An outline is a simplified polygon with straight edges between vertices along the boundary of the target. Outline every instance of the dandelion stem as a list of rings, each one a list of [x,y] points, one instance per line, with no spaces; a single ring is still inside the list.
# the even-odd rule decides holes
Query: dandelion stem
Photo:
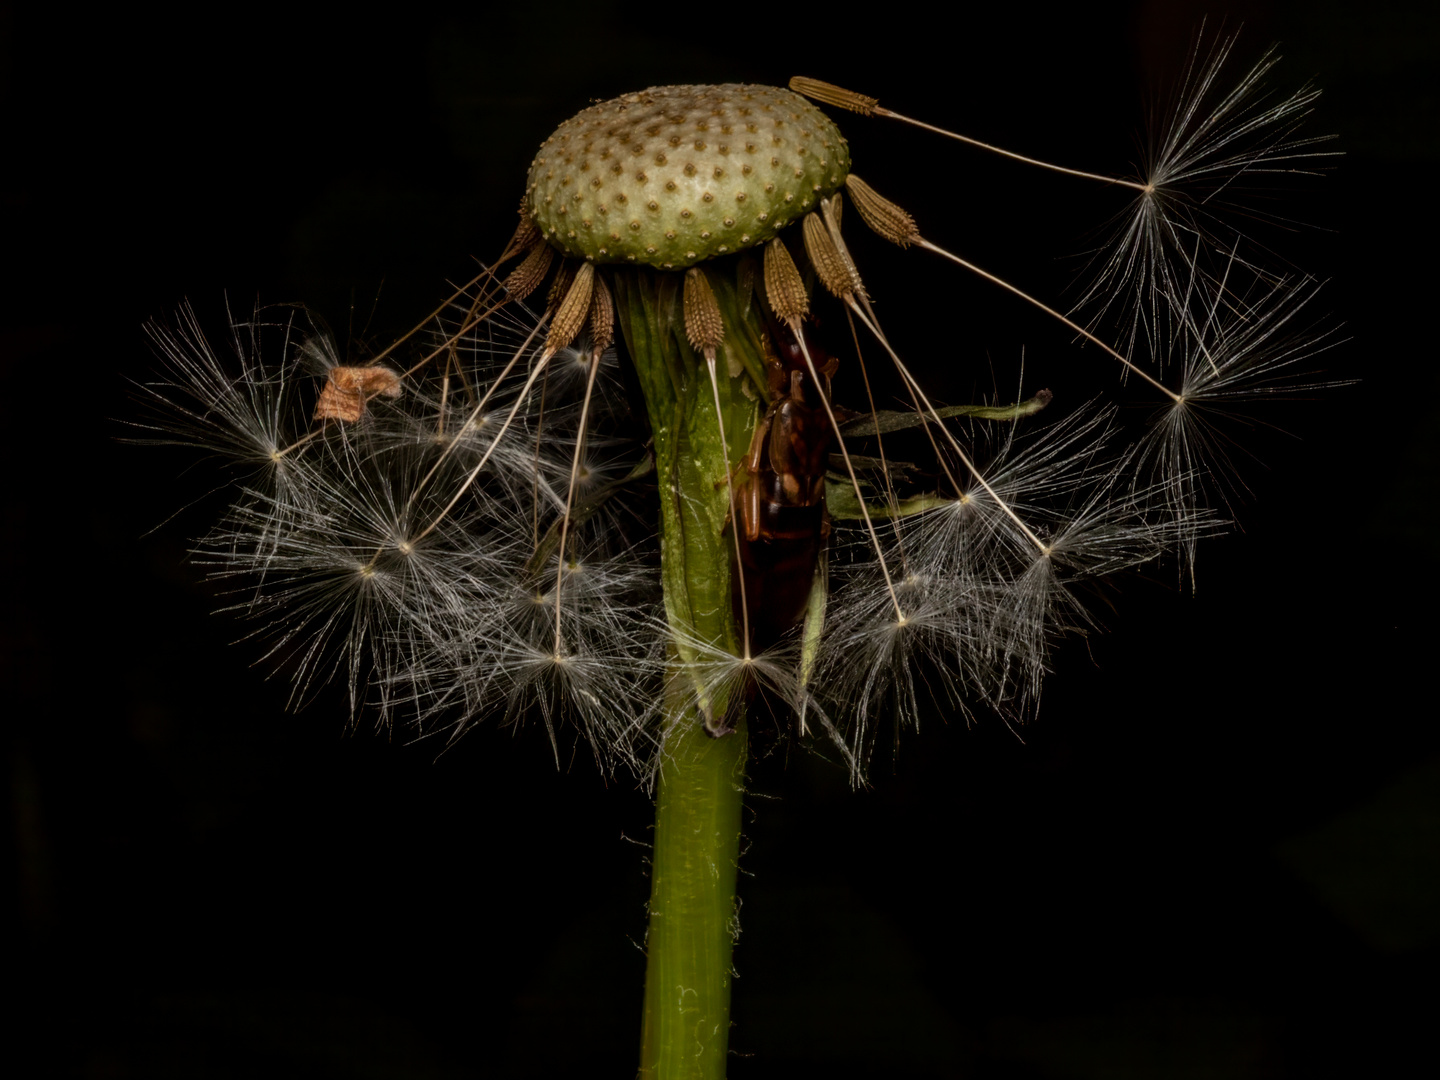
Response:
[[[664,703],[665,729],[657,793],[640,1071],[645,1080],[723,1080],[728,1062],[729,1006],[735,911],[735,885],[747,744],[743,680],[717,681],[708,673],[716,656],[740,657],[741,647],[732,600],[732,553],[723,531],[734,500],[719,478],[728,476],[750,442],[756,407],[741,391],[742,378],[707,379],[707,365],[685,339],[678,284],[666,275],[627,267],[612,274],[618,324],[631,357],[649,418],[660,490],[661,574],[670,633]],[[732,282],[714,279],[717,303],[730,327],[725,346],[747,366],[760,367],[760,357],[749,354],[751,333],[762,333],[754,307],[743,307]]]
[[[732,960],[736,916],[734,901],[747,744],[744,727],[723,739],[709,738],[691,711],[672,730],[660,776],[652,857],[646,983],[643,1008],[640,1077],[649,1080],[722,1080],[726,1076]]]

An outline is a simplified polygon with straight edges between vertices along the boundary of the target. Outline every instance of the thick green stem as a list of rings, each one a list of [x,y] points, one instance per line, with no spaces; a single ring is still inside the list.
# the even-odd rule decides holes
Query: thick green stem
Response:
[[[723,1079],[726,1073],[735,913],[735,887],[747,737],[743,726],[720,740],[707,735],[702,725],[693,722],[678,730],[667,747],[667,760],[662,770],[656,808],[640,1074],[645,1080]]]
[[[680,303],[680,275],[627,268],[613,272],[618,317],[650,418],[660,499],[661,553],[666,615],[673,632],[665,708],[666,734],[657,794],[640,1073],[647,1080],[724,1080],[727,1061],[731,967],[736,914],[735,885],[747,744],[741,693],[707,678],[717,655],[739,655],[740,637],[732,609],[728,474],[748,446],[757,408],[742,386],[750,373],[731,378],[719,366],[719,422],[706,365],[685,340]],[[746,289],[726,278],[713,281],[727,323],[726,349],[747,373],[763,371],[758,322]]]

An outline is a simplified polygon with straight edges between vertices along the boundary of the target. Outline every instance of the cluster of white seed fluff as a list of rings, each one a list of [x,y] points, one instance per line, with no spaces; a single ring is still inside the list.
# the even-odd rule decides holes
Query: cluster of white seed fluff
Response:
[[[385,724],[404,716],[424,735],[456,736],[478,717],[540,715],[560,750],[562,713],[573,719],[605,771],[652,757],[654,690],[664,642],[653,621],[659,588],[654,571],[653,530],[626,479],[648,471],[639,441],[618,436],[586,439],[577,463],[577,383],[582,395],[591,365],[584,345],[557,353],[546,380],[531,379],[536,316],[517,304],[453,342],[443,320],[435,326],[456,364],[451,378],[419,380],[416,373],[389,372],[405,389],[400,395],[374,395],[355,423],[315,422],[317,404],[342,370],[329,332],[294,307],[262,309],[233,322],[228,356],[213,350],[187,307],[176,322],[149,327],[164,373],[144,388],[159,411],[150,422],[165,438],[216,455],[231,477],[235,498],[226,515],[197,545],[195,559],[228,587],[228,609],[252,621],[278,667],[292,677],[297,705],[324,685],[342,681],[349,691],[353,719],[368,705]],[[614,349],[601,352],[591,405],[592,423],[616,433],[628,430]],[[576,485],[561,575],[557,538],[571,479]],[[564,596],[565,640],[556,646],[556,592]]]
[[[838,230],[839,191],[881,235],[979,269],[923,239],[910,218],[849,173],[849,151],[831,120],[787,90],[677,87],[688,111],[681,121],[666,87],[588,109],[558,131],[536,157],[527,198],[534,209],[508,254],[526,256],[504,279],[482,272],[405,344],[361,363],[344,363],[326,331],[297,308],[263,309],[233,323],[225,355],[211,348],[190,312],[150,329],[166,374],[146,386],[160,438],[216,456],[234,484],[231,509],[195,550],[305,698],[339,679],[353,706],[449,740],[484,718],[541,718],[559,757],[577,737],[603,768],[649,775],[687,695],[710,722],[712,702],[761,696],[797,717],[800,732],[820,731],[859,783],[881,728],[913,722],[926,696],[1019,719],[1035,707],[1056,640],[1091,625],[1073,586],[1177,552],[1182,563],[1229,517],[1225,418],[1296,383],[1295,371],[1331,340],[1305,321],[1316,283],[1268,272],[1260,254],[1224,215],[1224,198],[1191,199],[1185,184],[1227,193],[1260,173],[1311,169],[1319,152],[1294,129],[1314,101],[1310,89],[1271,99],[1260,86],[1270,55],[1229,93],[1216,82],[1229,42],[1194,64],[1144,178],[1127,182],[1136,199],[1080,311],[1062,319],[1112,356],[1114,375],[1154,392],[1149,425],[1132,431],[1100,400],[1063,413],[1041,398],[1009,408],[943,409],[926,397],[923,374],[903,361],[904,327],[880,328]],[[666,618],[662,602],[654,463],[621,369],[604,263],[647,262],[660,273],[728,255],[732,231],[755,247],[803,217],[813,270],[899,375],[915,411],[868,415],[855,405],[836,426],[826,487],[834,534],[806,620],[772,647],[729,651]],[[742,227],[736,206],[750,213],[798,176],[803,205]],[[894,117],[870,99],[801,79],[795,87],[828,104]],[[724,139],[736,175],[686,169],[707,139]],[[669,236],[659,202],[693,203],[694,234]],[[753,292],[803,337],[803,324],[757,276]],[[564,261],[543,307],[522,301],[544,279],[557,249]],[[622,122],[629,159],[585,140]],[[902,431],[930,457],[907,461],[882,436]],[[847,285],[826,278],[825,251],[836,254]]]

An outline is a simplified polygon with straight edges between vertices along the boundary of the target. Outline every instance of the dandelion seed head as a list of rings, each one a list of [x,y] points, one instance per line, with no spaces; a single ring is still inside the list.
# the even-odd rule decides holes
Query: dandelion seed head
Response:
[[[1094,331],[1120,335],[1111,357],[1165,399],[1138,437],[1126,414],[1099,399],[1051,406],[1048,390],[1011,407],[937,409],[902,358],[904,334],[881,330],[838,220],[849,149],[800,205],[761,184],[746,199],[787,207],[741,237],[721,235],[739,212],[728,202],[698,245],[680,208],[672,222],[678,262],[656,253],[646,279],[606,247],[590,261],[555,256],[533,230],[519,268],[503,278],[484,270],[405,344],[362,359],[343,357],[320,321],[293,307],[232,321],[228,353],[212,351],[188,307],[173,326],[150,327],[165,375],[143,391],[160,415],[150,430],[219,458],[232,481],[230,509],[196,547],[196,557],[292,682],[297,705],[331,681],[347,687],[352,720],[364,708],[448,745],[481,721],[542,728],[558,763],[564,742],[587,747],[600,768],[654,782],[678,724],[701,724],[718,739],[772,711],[775,743],[796,736],[835,757],[858,786],[882,737],[919,725],[931,700],[969,719],[981,710],[1020,720],[1034,713],[1058,641],[1096,628],[1078,590],[1178,551],[1186,565],[1198,540],[1223,528],[1233,476],[1232,422],[1294,387],[1297,365],[1334,342],[1328,331],[1303,329],[1299,316],[1319,287],[1304,277],[1268,272],[1263,248],[1232,230],[1227,214],[1253,176],[1315,164],[1316,141],[1296,134],[1315,92],[1267,97],[1260,83],[1275,61],[1269,54],[1228,93],[1218,80],[1231,40],[1196,58],[1157,141],[1137,200],[1096,262],[1097,279],[1079,302]],[[796,258],[803,228],[814,271],[830,266],[839,302],[891,362],[916,412],[845,428],[859,355],[825,353]],[[709,545],[719,536],[727,547],[681,604],[664,572],[686,539]],[[879,434],[915,426],[916,461],[898,460]],[[751,633],[766,605],[799,611],[798,620]],[[666,415],[643,384],[658,374],[682,407]],[[939,251],[902,209],[906,247]],[[644,371],[629,352],[647,334],[663,340]],[[874,207],[891,205],[858,181],[844,188]],[[659,499],[683,532],[660,538]],[[639,281],[654,304],[636,318]],[[765,258],[734,253],[765,242]]]

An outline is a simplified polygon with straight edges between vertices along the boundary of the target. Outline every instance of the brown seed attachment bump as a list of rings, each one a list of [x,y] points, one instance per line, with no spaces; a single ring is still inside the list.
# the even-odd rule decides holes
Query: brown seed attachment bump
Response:
[[[813,100],[855,112],[865,116],[872,115],[878,103],[878,99],[843,88],[830,83],[801,76],[794,76],[789,83],[789,89]]]
[[[921,236],[913,218],[908,212],[882,196],[857,176],[850,174],[845,181],[860,216],[871,229],[884,238],[904,248],[921,240]]]

